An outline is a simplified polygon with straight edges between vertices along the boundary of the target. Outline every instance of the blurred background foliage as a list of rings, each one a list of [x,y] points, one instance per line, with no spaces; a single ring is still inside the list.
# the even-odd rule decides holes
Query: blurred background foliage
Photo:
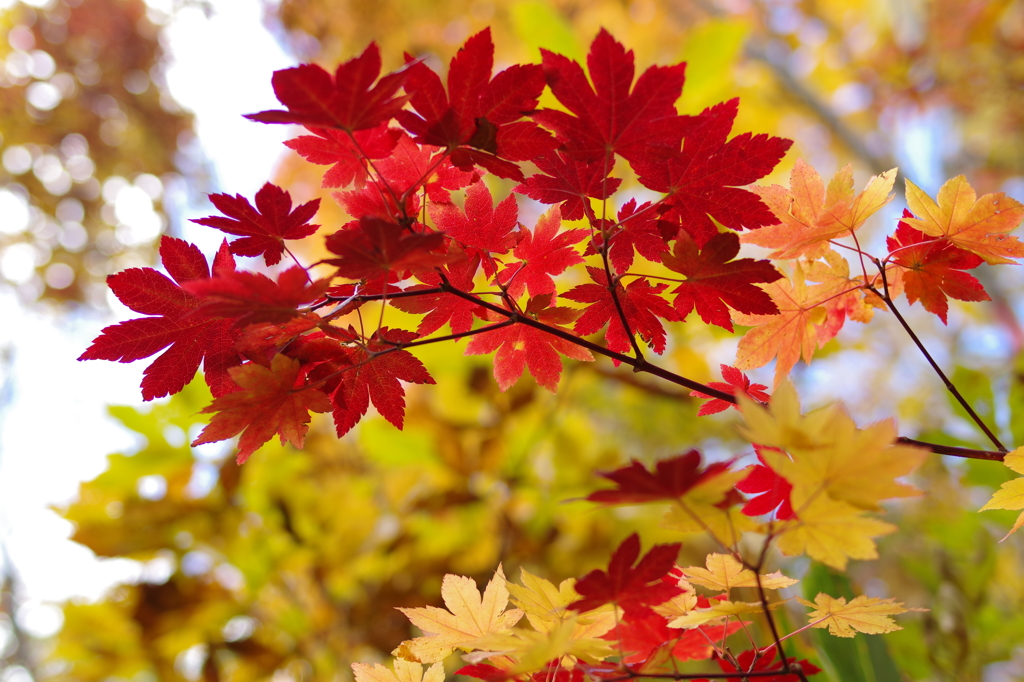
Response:
[[[595,474],[633,457],[649,462],[697,446],[715,458],[748,454],[733,433],[731,417],[697,420],[691,398],[602,364],[569,366],[558,396],[539,391],[528,378],[504,395],[495,388],[487,362],[444,345],[421,353],[439,385],[414,388],[404,433],[374,417],[340,442],[320,424],[301,453],[269,445],[239,469],[226,449],[189,449],[208,397],[200,385],[148,411],[113,407],[112,414],[139,438],[137,450],[110,456],[108,471],[82,486],[79,500],[60,510],[76,527],[74,538],[101,557],[126,557],[143,563],[140,581],[115,587],[102,601],[66,603],[63,630],[49,641],[34,641],[18,629],[16,580],[6,579],[0,619],[0,666],[10,680],[349,680],[349,662],[382,660],[410,631],[394,607],[437,603],[441,576],[450,571],[486,579],[501,561],[512,578],[521,566],[555,581],[597,567],[625,534],[641,528],[647,543],[677,539],[658,527],[657,509],[601,510],[574,500],[600,485]],[[653,63],[690,62],[681,108],[687,114],[738,94],[742,103],[736,130],[782,134],[797,142],[776,176],[781,182],[798,156],[826,175],[852,161],[860,186],[868,176],[899,164],[903,174],[933,193],[944,179],[965,172],[979,193],[1002,190],[1024,200],[1024,0],[282,0],[264,4],[266,26],[297,59],[332,66],[377,40],[389,68],[407,51],[441,68],[470,34],[491,25],[499,65],[538,60],[540,46],[580,59],[602,25],[636,53],[639,70]],[[26,302],[103,305],[105,274],[152,260],[156,235],[176,228],[173,192],[208,187],[188,116],[166,92],[159,30],[183,6],[217,11],[217,3],[123,0],[39,1],[0,9],[0,278]],[[798,638],[797,646],[835,680],[933,680],[1002,682],[1024,677],[1024,546],[1019,535],[998,546],[1011,514],[973,512],[1006,477],[997,464],[933,459],[917,477],[927,496],[892,507],[900,532],[882,541],[880,561],[854,563],[847,580],[797,562],[788,570],[805,576],[804,591],[894,596],[930,611],[900,620],[906,630],[883,638]],[[903,434],[957,445],[984,446],[890,319],[845,331],[798,378],[806,405],[841,395],[860,422],[898,414]],[[1024,442],[1024,336],[1018,320],[1023,279],[1008,268],[983,273],[993,304],[954,305],[948,329],[929,316],[910,316],[973,403],[1015,446]],[[700,381],[717,379],[717,362],[731,362],[733,338],[699,325],[673,325],[674,342],[664,364]],[[319,194],[322,169],[284,153],[275,178],[302,200]],[[340,225],[342,211],[325,195],[318,223]],[[691,537],[680,560],[698,563],[710,547]],[[867,245],[879,251],[899,201]]]
[[[164,57],[159,42],[160,26],[149,20],[143,0],[64,0],[33,7],[19,3],[0,13],[0,61],[0,145],[0,276],[9,285],[18,286],[23,299],[104,302],[103,280],[108,273],[153,260],[155,239],[168,226],[167,208],[162,200],[167,186],[181,182],[180,169],[189,164],[182,153],[191,138],[192,117],[181,110],[168,95],[163,80]]]

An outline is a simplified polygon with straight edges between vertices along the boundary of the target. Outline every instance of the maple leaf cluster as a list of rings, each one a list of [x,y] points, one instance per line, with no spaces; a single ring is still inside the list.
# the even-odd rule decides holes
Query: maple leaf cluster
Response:
[[[984,300],[988,295],[967,269],[1024,256],[1024,246],[1007,233],[1024,217],[1024,207],[999,193],[978,198],[962,177],[945,184],[935,202],[908,181],[908,211],[888,241],[889,255],[880,260],[860,250],[856,231],[890,200],[895,170],[874,178],[856,195],[849,166],[825,186],[815,171],[798,159],[787,188],[747,186],[771,172],[792,143],[762,134],[729,135],[739,107],[736,99],[684,116],[674,107],[683,89],[685,65],[653,66],[636,77],[633,55],[603,29],[590,47],[586,67],[543,49],[541,64],[514,65],[493,74],[494,47],[487,29],[469,39],[452,60],[444,80],[422,61],[408,56],[405,68],[380,77],[381,59],[375,44],[331,73],[309,64],[274,73],[273,88],[284,109],[248,115],[255,122],[304,125],[308,133],[286,143],[312,163],[330,166],[322,181],[353,220],[324,237],[330,257],[304,268],[286,244],[315,234],[319,199],[295,206],[286,191],[267,183],[251,202],[240,195],[213,194],[212,203],[223,214],[193,221],[231,235],[211,269],[192,245],[166,237],[160,251],[169,278],[151,268],[131,269],[109,278],[114,294],[143,317],[106,328],[81,358],[131,362],[164,351],[144,372],[143,397],[148,400],[180,391],[202,364],[216,400],[207,410],[214,418],[196,444],[240,435],[239,462],[274,434],[301,447],[312,412],[330,412],[341,437],[372,407],[401,429],[405,406],[403,383],[434,382],[409,347],[469,337],[466,354],[494,354],[494,377],[504,391],[528,372],[545,389],[557,391],[564,357],[591,362],[595,352],[649,371],[642,345],[661,355],[669,345],[665,322],[683,322],[691,314],[731,332],[736,324],[746,326],[728,382],[702,386],[681,376],[677,381],[712,400],[699,414],[720,412],[737,390],[758,398],[760,388],[739,384],[740,371],[775,362],[777,387],[801,357],[806,361],[850,319],[865,322],[903,293],[946,321],[949,299]],[[640,204],[629,197],[612,217],[607,204],[629,178],[660,198]],[[265,266],[279,265],[286,254],[296,264],[273,275],[237,269],[233,256],[262,257]],[[522,223],[516,194],[550,208],[529,227]],[[414,332],[384,324],[388,307],[421,317]],[[739,257],[741,241],[772,249],[772,261]],[[518,182],[496,205],[486,175]],[[588,281],[560,291],[560,276],[579,265]],[[859,276],[835,249],[847,237],[860,267]],[[546,87],[563,109],[537,108]],[[378,305],[377,327],[369,327],[360,307]]]
[[[681,321],[694,309],[704,321],[732,330],[730,310],[774,315],[778,308],[757,285],[782,277],[768,262],[738,257],[739,239],[733,230],[756,229],[773,222],[770,209],[744,186],[771,172],[791,142],[750,133],[727,139],[737,112],[737,100],[685,117],[674,108],[683,88],[685,65],[649,68],[635,79],[633,54],[602,30],[591,47],[586,67],[544,50],[541,64],[515,65],[493,74],[494,49],[488,29],[469,39],[450,63],[446,79],[412,56],[402,70],[380,77],[381,59],[375,44],[331,73],[309,64],[274,73],[273,87],[285,109],[252,114],[252,121],[303,125],[309,131],[286,144],[311,162],[330,166],[322,181],[353,220],[325,236],[329,256],[313,267],[301,267],[287,243],[314,235],[318,199],[294,207],[289,193],[268,183],[254,197],[212,195],[213,205],[223,214],[193,221],[230,234],[211,271],[193,245],[165,237],[160,253],[171,280],[152,268],[132,269],[110,277],[113,293],[143,317],[106,328],[81,358],[133,361],[163,352],[144,373],[143,396],[148,400],[180,391],[202,364],[216,400],[206,409],[214,418],[195,444],[241,435],[238,459],[243,461],[273,434],[301,447],[312,412],[331,412],[339,437],[353,427],[371,406],[400,429],[404,416],[404,383],[432,383],[431,376],[407,348],[444,339],[471,337],[466,354],[494,354],[494,376],[505,391],[527,372],[554,393],[562,371],[562,356],[589,362],[595,349],[613,357],[639,350],[638,339],[660,354],[668,345],[664,321]],[[626,202],[614,220],[595,210],[593,200],[606,202],[624,181],[612,175],[620,158],[642,185],[665,196],[655,203]],[[415,331],[353,323],[353,313],[371,301],[422,317]],[[297,264],[274,275],[237,269],[233,256],[261,257],[266,266],[279,265],[286,253]],[[530,228],[521,223],[515,193],[551,207]],[[583,264],[590,281],[560,292],[555,278]],[[520,183],[495,205],[486,174]],[[537,109],[546,87],[566,110]],[[639,260],[658,266],[665,276],[629,272]],[[603,345],[581,338],[603,332]],[[451,336],[434,334],[448,325]]]
[[[1024,207],[999,193],[978,198],[962,176],[942,187],[936,203],[909,181],[906,210],[881,260],[861,250],[856,233],[869,217],[890,201],[895,169],[873,179],[856,195],[849,166],[826,186],[815,171],[798,159],[787,187],[746,187],[771,172],[789,148],[790,141],[762,134],[729,135],[739,107],[736,99],[684,116],[675,109],[684,84],[685,64],[650,67],[636,78],[633,55],[603,29],[592,43],[585,66],[543,49],[541,64],[515,65],[493,74],[494,46],[486,29],[468,40],[451,61],[445,81],[423,62],[408,56],[405,68],[381,77],[381,58],[374,44],[331,74],[315,64],[275,72],[273,87],[285,109],[248,115],[255,122],[304,125],[308,133],[286,143],[310,162],[329,166],[322,183],[353,219],[324,238],[331,256],[310,267],[301,266],[286,244],[315,234],[319,199],[295,206],[286,191],[267,183],[251,202],[240,195],[213,194],[212,203],[223,214],[193,221],[232,235],[210,269],[193,245],[167,238],[159,251],[170,279],[149,267],[112,275],[109,286],[130,309],[148,316],[106,328],[81,358],[129,362],[164,352],[145,370],[142,388],[146,401],[180,391],[201,365],[214,394],[213,421],[196,443],[241,435],[240,462],[275,433],[301,447],[312,410],[332,413],[339,437],[352,428],[371,406],[401,429],[405,404],[403,383],[433,383],[408,347],[471,336],[466,354],[494,354],[494,377],[505,391],[527,372],[552,393],[558,388],[563,357],[590,362],[596,352],[647,370],[641,345],[663,354],[669,342],[665,322],[682,322],[691,314],[731,332],[736,324],[752,327],[740,340],[734,372],[775,362],[777,386],[801,357],[806,361],[850,319],[866,322],[901,293],[947,321],[948,299],[986,300],[984,288],[966,269],[1024,256],[1024,246],[1007,233],[1024,217]],[[629,177],[659,199],[639,204],[630,197],[611,218],[607,203]],[[723,396],[740,388],[734,375],[693,394],[718,399],[702,408],[702,416],[726,409]],[[297,264],[272,276],[237,269],[233,256],[261,257],[267,267],[280,264],[285,253]],[[387,306],[422,317],[415,331],[387,327],[383,321]],[[516,194],[551,207],[530,228],[521,222]],[[372,301],[381,307],[376,328],[352,324],[352,314]],[[581,265],[589,281],[560,292],[555,279]],[[520,183],[495,205],[487,174]],[[742,241],[773,249],[772,261],[738,257]],[[847,237],[861,268],[859,276],[835,249]],[[563,109],[536,108],[546,87]]]
[[[751,632],[751,619],[765,616],[783,603],[770,595],[798,583],[781,572],[764,570],[768,547],[775,546],[785,555],[803,554],[841,570],[850,558],[873,558],[873,538],[894,528],[867,515],[880,510],[879,501],[918,493],[900,480],[922,461],[924,451],[896,444],[891,421],[858,428],[837,404],[803,415],[791,384],[787,382],[770,398],[733,368],[725,368],[732,389],[740,391],[745,435],[756,443],[760,463],[737,470],[734,461],[705,462],[697,450],[659,461],[651,469],[638,462],[601,474],[615,486],[590,493],[587,500],[604,505],[669,504],[662,526],[683,533],[707,532],[726,552],[708,554],[704,566],[678,566],[681,543],[654,545],[643,555],[638,534],[625,538],[605,567],[557,586],[524,570],[521,585],[507,581],[500,567],[481,595],[470,578],[446,575],[441,590],[446,609],[431,606],[400,609],[423,634],[395,648],[395,672],[411,664],[438,664],[459,650],[467,664],[457,672],[485,681],[616,680],[639,675],[654,677],[675,671],[679,661],[715,661],[723,673],[758,674],[759,678],[794,681],[821,671],[811,663],[786,656],[779,640],[735,654],[727,642],[735,633]],[[826,629],[838,638],[900,630],[891,617],[910,610],[894,599],[859,596],[849,599],[820,593],[812,600],[796,600],[808,609],[806,628]],[[753,561],[743,558],[741,535],[753,532],[764,537],[763,552]],[[767,405],[748,396],[761,393]],[[357,677],[366,666],[354,664]]]
[[[439,672],[441,663],[458,650],[467,664],[456,673],[489,682],[519,680],[523,682],[613,680],[640,675],[654,677],[676,670],[678,661],[714,660],[725,673],[759,673],[759,678],[790,682],[821,672],[813,663],[778,655],[778,643],[733,654],[725,643],[734,634],[751,627],[743,618],[763,612],[767,601],[750,602],[733,599],[736,590],[778,591],[799,582],[778,572],[762,573],[749,567],[733,554],[709,554],[704,567],[676,565],[680,544],[655,545],[642,557],[639,537],[633,533],[612,554],[607,570],[595,570],[580,579],[567,579],[558,586],[523,569],[520,585],[507,580],[500,565],[481,594],[471,578],[449,574],[442,583],[442,598],[446,607],[399,608],[425,634],[402,643],[394,651],[394,673],[381,666],[371,667],[357,662],[352,666],[358,682],[394,682],[410,669],[414,681]],[[807,628],[826,628],[837,637],[853,637],[856,632],[876,634],[900,629],[890,617],[908,611],[894,600],[859,596],[849,601],[819,593],[814,601],[797,600],[809,609]],[[782,603],[774,600],[767,608],[776,608]]]

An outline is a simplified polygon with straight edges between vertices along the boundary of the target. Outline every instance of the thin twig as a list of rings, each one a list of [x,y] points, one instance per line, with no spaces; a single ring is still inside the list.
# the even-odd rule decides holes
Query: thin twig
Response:
[[[652,364],[643,358],[637,358],[610,350],[567,331],[538,321],[527,315],[487,302],[468,292],[464,292],[448,283],[443,282],[441,288],[446,292],[474,303],[490,311],[547,333],[634,368],[635,372],[646,372],[672,383],[704,393],[735,405],[736,399],[732,394],[724,392]]]
[[[933,369],[943,382],[947,390],[951,393],[972,419],[1001,453],[1008,453],[1007,449],[969,404],[949,378],[944,373],[916,334],[895,306],[889,292],[885,267],[881,261],[875,259],[875,264],[881,274],[883,286],[882,294],[872,287],[865,287],[881,297]]]
[[[981,450],[969,448],[943,445],[931,443],[901,436],[896,439],[898,443],[924,448],[936,454],[960,457],[963,458],[996,461],[1003,461],[1006,453],[1002,452]]]

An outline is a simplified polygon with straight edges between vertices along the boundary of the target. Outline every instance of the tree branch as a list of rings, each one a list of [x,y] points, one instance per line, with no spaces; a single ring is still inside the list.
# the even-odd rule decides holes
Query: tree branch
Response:
[[[460,290],[446,281],[442,281],[441,290],[474,303],[490,311],[580,346],[594,353],[610,358],[633,368],[635,372],[646,372],[672,383],[701,392],[713,397],[735,404],[736,400],[732,394],[724,392],[652,364],[642,357],[636,358],[613,351],[559,328],[538,321],[528,316],[485,301],[472,294]]]
[[[875,264],[881,273],[883,288],[881,293],[875,288],[868,286],[866,288],[876,294],[883,300],[923,355],[929,364],[943,382],[947,389],[1000,452],[1005,454],[1008,450],[1000,441],[965,399],[953,383],[941,369],[908,323],[895,306],[889,292],[885,267],[881,261],[875,259]]]

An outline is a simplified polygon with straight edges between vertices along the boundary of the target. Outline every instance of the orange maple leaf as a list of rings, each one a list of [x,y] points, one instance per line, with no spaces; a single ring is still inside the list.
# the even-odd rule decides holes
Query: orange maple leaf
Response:
[[[750,187],[769,207],[780,223],[743,234],[740,241],[775,249],[770,257],[784,259],[806,256],[813,258],[821,257],[827,248],[827,241],[858,230],[867,219],[893,198],[890,194],[897,172],[895,168],[871,179],[862,193],[854,195],[852,168],[849,164],[834,175],[826,190],[818,172],[799,158],[791,172],[790,189],[778,185]]]
[[[885,309],[886,306],[882,298],[863,288],[864,276],[851,277],[849,263],[836,251],[829,249],[824,254],[824,261],[805,261],[803,265],[806,278],[811,281],[826,285],[825,290],[846,291],[846,293],[836,294],[823,303],[828,316],[823,332],[819,332],[819,336],[823,343],[836,335],[847,317],[852,320],[863,323],[871,322],[875,308]],[[880,277],[876,276],[871,282],[880,288]],[[894,286],[890,283],[890,295],[894,295]]]
[[[797,262],[792,281],[787,277],[763,286],[780,311],[778,315],[750,315],[734,312],[733,319],[736,324],[754,327],[745,334],[738,345],[735,367],[739,369],[753,369],[763,366],[776,359],[775,387],[779,385],[800,358],[809,363],[815,351],[836,335],[842,325],[842,318],[831,317],[825,303],[848,287],[838,278],[822,284],[810,285],[806,282],[805,264]]]
[[[979,198],[962,174],[947,181],[939,190],[936,203],[925,192],[908,180],[906,194],[908,208],[919,218],[904,218],[905,222],[928,235],[948,238],[955,246],[976,254],[990,264],[1013,263],[1011,259],[1024,257],[1024,245],[1008,233],[1019,225],[1024,217],[1024,205],[1000,192],[987,194]]]
[[[215,413],[211,422],[191,445],[220,441],[242,433],[239,443],[238,464],[244,463],[253,452],[278,433],[283,443],[287,441],[299,449],[303,446],[310,419],[310,412],[329,412],[332,408],[329,398],[319,390],[296,386],[300,365],[299,361],[279,353],[273,358],[270,368],[254,363],[228,369],[233,381],[243,389],[217,398],[212,404],[203,409],[202,413]]]

